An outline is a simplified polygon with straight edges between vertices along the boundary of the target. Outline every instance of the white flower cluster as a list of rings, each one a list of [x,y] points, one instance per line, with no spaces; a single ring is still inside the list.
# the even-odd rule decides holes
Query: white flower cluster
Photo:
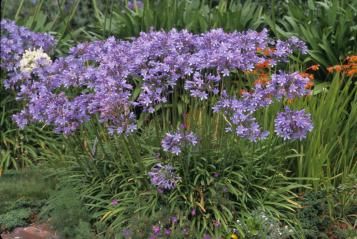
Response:
[[[22,58],[19,63],[20,65],[20,69],[22,72],[26,72],[30,73],[36,68],[40,66],[50,65],[52,62],[50,57],[44,52],[42,48],[31,50],[26,50],[22,57]]]

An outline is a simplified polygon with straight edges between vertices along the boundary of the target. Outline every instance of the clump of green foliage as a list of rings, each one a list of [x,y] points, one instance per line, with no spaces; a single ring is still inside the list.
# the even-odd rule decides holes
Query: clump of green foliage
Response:
[[[51,196],[47,202],[45,207],[43,207],[41,214],[41,218],[48,218],[50,222],[63,238],[78,239],[85,239],[93,238],[93,235],[91,231],[90,218],[82,203],[78,193],[73,187],[64,187],[59,190],[53,192]]]
[[[7,212],[3,214],[0,214],[0,230],[3,231],[9,231],[17,227],[19,227],[27,225],[32,214],[32,210],[29,208],[14,208],[16,209],[11,209]]]

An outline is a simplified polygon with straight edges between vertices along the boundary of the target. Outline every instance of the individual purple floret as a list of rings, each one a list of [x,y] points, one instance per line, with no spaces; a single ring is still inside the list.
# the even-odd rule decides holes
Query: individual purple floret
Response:
[[[128,228],[124,228],[122,231],[122,234],[125,239],[128,239],[132,238],[133,234],[133,231]]]
[[[144,7],[144,3],[140,0],[129,0],[127,4],[128,9],[132,10],[136,10],[136,8],[141,9]]]
[[[42,48],[44,52],[48,53],[53,50],[56,43],[54,37],[46,33],[35,33],[24,27],[18,26],[14,22],[9,20],[3,19],[0,24],[1,34],[1,39],[0,68],[9,71],[14,71],[18,67],[23,54],[27,50],[39,49]]]
[[[277,135],[281,137],[285,140],[290,139],[296,140],[297,139],[301,140],[306,138],[308,132],[312,132],[313,126],[310,114],[306,113],[305,110],[295,111],[292,110],[288,107],[286,107],[284,112],[280,112],[277,116],[275,120],[275,131]]]
[[[167,133],[161,142],[164,151],[172,153],[176,155],[178,155],[181,153],[182,149],[185,145],[196,145],[198,141],[197,136],[191,132],[186,132],[179,131],[175,132],[171,132]]]
[[[308,95],[310,92],[310,90],[306,89],[306,86],[309,81],[310,80],[306,77],[301,76],[298,72],[295,72],[290,74],[282,72],[277,73],[279,74],[273,74],[272,77],[271,81],[269,82],[267,87],[269,88],[271,93],[275,98],[280,99],[284,97],[284,98],[291,99]]]
[[[156,235],[160,234],[161,229],[160,226],[156,225],[152,226],[152,232]]]
[[[204,234],[202,239],[212,239],[212,237],[208,234]]]
[[[169,164],[165,165],[159,163],[155,165],[154,165],[150,172],[148,174],[150,178],[151,182],[151,184],[155,185],[158,189],[163,191],[167,190],[171,190],[175,188],[176,188],[177,184],[181,179],[176,173],[174,168]]]

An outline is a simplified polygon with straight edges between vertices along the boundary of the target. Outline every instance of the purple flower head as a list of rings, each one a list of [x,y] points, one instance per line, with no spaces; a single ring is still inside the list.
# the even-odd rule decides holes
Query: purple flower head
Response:
[[[212,239],[212,237],[208,234],[204,234],[203,238],[201,239]]]
[[[174,168],[169,164],[165,165],[159,163],[155,165],[154,165],[150,172],[148,174],[150,178],[151,182],[151,183],[159,189],[164,191],[167,190],[171,190],[175,188],[176,188],[177,184],[181,179],[175,172]]]
[[[293,54],[294,51],[297,51],[303,53],[301,54],[306,54],[307,52],[307,47],[305,43],[296,37],[293,36],[286,41],[277,40],[276,44],[275,45],[275,49],[276,49],[273,54],[273,57],[278,60],[287,61],[289,55]]]
[[[300,75],[298,72],[296,72],[289,74],[282,72],[277,73],[279,74],[274,74],[273,73],[272,78],[267,87],[268,87],[273,96],[279,99],[283,97],[287,98],[288,99],[292,99],[308,95],[311,92],[305,88],[306,85],[309,81],[309,79]]]
[[[306,113],[305,114],[305,110],[293,111],[286,107],[284,112],[280,112],[277,116],[275,120],[275,131],[277,135],[281,137],[285,140],[290,139],[296,140],[297,139],[301,140],[306,138],[308,132],[312,132],[313,126],[310,114]]]
[[[178,155],[181,153],[182,149],[185,145],[196,145],[198,142],[197,136],[191,132],[178,131],[170,133],[172,132],[167,133],[161,142],[164,151],[172,153],[176,155]]]
[[[243,98],[239,100],[233,97],[228,97],[225,93],[223,96],[217,103],[213,108],[214,112],[223,112],[229,122],[226,130],[229,131],[235,131],[236,135],[254,142],[258,140],[262,140],[268,136],[268,131],[262,131],[253,114],[256,110],[270,103],[271,102],[266,103],[264,99],[261,103],[258,99],[257,101],[249,100],[251,98],[256,98],[255,93],[249,94],[243,96]]]
[[[114,206],[118,205],[119,201],[117,199],[113,199],[111,202],[111,205]]]
[[[214,227],[218,228],[218,227],[222,226],[221,225],[220,221],[216,220],[213,220],[213,223]]]
[[[187,79],[185,82],[184,88],[189,91],[191,96],[199,98],[201,100],[207,100],[208,98],[208,93],[212,92],[213,94],[217,94],[218,88],[218,84],[220,80],[220,78],[221,77],[210,74],[206,75],[202,75],[201,73],[197,72],[195,72],[192,77],[192,81],[191,79]]]
[[[158,235],[159,234],[161,230],[160,226],[156,225],[152,226],[152,232],[155,234],[153,235]]]
[[[191,216],[196,216],[196,209],[194,207],[191,211]]]
[[[132,1],[128,1],[127,7],[131,10],[136,10],[136,8],[141,9],[144,7],[144,3],[140,0],[130,0]]]
[[[172,216],[171,219],[172,224],[176,224],[178,221],[178,220],[176,216]]]
[[[213,175],[213,177],[218,178],[220,175],[220,173],[216,172],[214,172]]]
[[[168,236],[171,235],[171,230],[167,228],[166,228],[164,232],[164,234]]]
[[[128,239],[132,237],[133,235],[132,229],[131,231],[129,228],[124,228],[122,232],[123,237],[126,239]]]

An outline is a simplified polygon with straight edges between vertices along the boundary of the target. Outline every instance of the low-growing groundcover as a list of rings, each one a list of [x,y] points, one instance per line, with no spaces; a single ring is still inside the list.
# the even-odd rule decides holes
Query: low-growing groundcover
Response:
[[[292,56],[307,52],[306,44],[295,37],[285,40],[270,39],[267,30],[226,33],[219,29],[197,35],[184,31],[151,31],[129,41],[118,40],[113,37],[100,41],[81,43],[59,58],[49,58],[55,47],[55,40],[49,35],[37,34],[20,28],[10,21],[2,20],[2,69],[8,73],[4,84],[7,90],[15,91],[22,108],[13,118],[21,128],[31,123],[46,125],[63,136],[61,155],[51,154],[57,162],[58,191],[53,194],[43,211],[42,216],[51,218],[64,237],[89,238],[94,236],[108,238],[317,238],[325,233],[332,233],[333,225],[341,225],[329,220],[313,221],[309,215],[309,208],[330,219],[337,217],[346,221],[342,224],[350,229],[345,235],[353,237],[352,224],[356,195],[353,187],[334,196],[328,196],[321,204],[326,206],[322,213],[304,198],[311,186],[330,195],[338,185],[348,185],[356,171],[355,153],[356,143],[353,132],[356,128],[356,86],[351,77],[337,74],[329,87],[312,88],[311,73],[300,70],[304,67],[288,59]],[[335,209],[331,207],[336,201],[341,205]],[[329,186],[321,190],[320,185]],[[306,217],[311,223],[305,223]]]
[[[1,177],[0,184],[0,232],[9,231],[15,228],[15,227],[24,226],[34,220],[35,216],[39,213],[49,196],[53,186],[53,182],[48,180],[48,178],[46,183],[45,180],[39,169],[35,170],[26,170],[21,172],[9,171]]]

